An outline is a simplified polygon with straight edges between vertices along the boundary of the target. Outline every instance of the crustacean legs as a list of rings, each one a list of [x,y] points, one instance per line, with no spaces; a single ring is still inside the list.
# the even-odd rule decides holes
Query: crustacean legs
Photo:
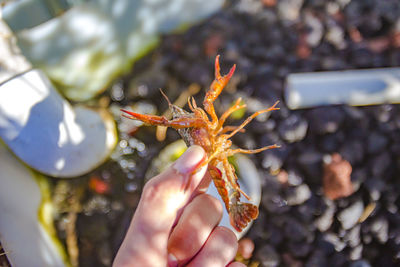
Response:
[[[204,110],[196,105],[194,98],[188,98],[188,105],[192,113],[186,111],[170,103],[170,102],[163,92],[161,92],[167,100],[174,118],[170,120],[162,116],[148,115],[139,114],[134,112],[123,110],[124,116],[128,118],[142,121],[147,124],[171,127],[177,129],[182,137],[188,145],[199,145],[203,147],[207,154],[207,158],[202,165],[208,164],[208,170],[221,197],[230,216],[231,224],[237,231],[241,231],[249,222],[258,216],[258,208],[252,204],[248,203],[241,203],[240,196],[242,195],[250,199],[239,187],[235,170],[228,160],[229,157],[237,153],[251,154],[278,147],[277,145],[272,145],[256,149],[248,150],[239,148],[234,150],[230,148],[232,144],[230,138],[239,132],[244,132],[243,128],[256,117],[261,114],[275,110],[278,110],[277,106],[278,102],[269,108],[262,110],[256,112],[250,116],[239,126],[224,126],[225,121],[233,112],[246,107],[241,98],[237,99],[233,106],[226,111],[218,118],[214,107],[214,103],[232,76],[235,70],[235,64],[230,70],[227,75],[221,76],[220,71],[219,56],[217,56],[215,62],[215,78],[205,96],[203,103]]]

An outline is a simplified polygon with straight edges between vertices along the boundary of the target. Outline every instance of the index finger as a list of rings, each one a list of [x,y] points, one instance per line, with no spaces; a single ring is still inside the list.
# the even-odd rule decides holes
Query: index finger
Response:
[[[193,193],[198,187],[207,169],[207,165],[194,172],[203,161],[205,157],[205,152],[200,146],[192,146],[169,168],[164,172],[150,180],[144,187],[141,198],[125,239],[118,253],[117,258],[119,262],[135,262],[144,266],[165,266],[167,255],[167,244],[168,238],[178,213],[189,201]],[[122,256],[118,255],[127,255],[128,259],[120,260]],[[190,183],[186,190],[185,188],[189,180]]]

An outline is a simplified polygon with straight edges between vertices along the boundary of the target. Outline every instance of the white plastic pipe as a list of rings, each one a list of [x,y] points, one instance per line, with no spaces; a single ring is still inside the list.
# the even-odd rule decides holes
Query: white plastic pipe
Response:
[[[382,69],[355,70],[324,72],[306,73],[290,74],[286,80],[285,97],[287,105],[290,109],[311,108],[311,107],[336,104],[346,104],[355,106],[370,105],[389,103],[395,104],[400,103],[400,68],[384,68]]]

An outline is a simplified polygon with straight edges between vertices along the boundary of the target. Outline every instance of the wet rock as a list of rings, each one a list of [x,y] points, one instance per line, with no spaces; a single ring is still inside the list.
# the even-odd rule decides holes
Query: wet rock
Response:
[[[302,185],[295,187],[289,187],[286,193],[287,194],[286,198],[288,205],[293,206],[302,204],[310,198],[312,193],[307,184],[302,184]]]
[[[321,192],[315,188],[311,188],[312,192],[314,193],[311,199],[307,202],[305,203],[313,203],[314,211],[314,216],[319,216],[323,214],[327,208],[327,207],[331,205],[335,205],[335,202],[332,201],[324,197],[321,197]]]
[[[380,105],[373,109],[373,114],[377,120],[378,121],[384,123],[388,122],[391,118],[393,111],[393,106],[389,104],[385,105]],[[379,126],[382,125],[386,125],[384,124],[379,124]]]
[[[351,175],[352,184],[353,184],[354,191],[356,191],[359,189],[360,185],[364,183],[364,181],[366,181],[368,176],[368,172],[367,168],[363,167],[365,168],[354,168],[354,169]]]
[[[302,119],[299,115],[295,114],[292,114],[282,122],[279,124],[278,129],[279,133],[283,140],[284,140],[290,143],[301,141],[305,136],[307,132],[308,124],[306,120]]]
[[[359,260],[362,256],[363,249],[363,245],[361,244],[351,249],[349,254],[349,258],[352,260]]]
[[[322,155],[320,152],[313,150],[307,150],[298,155],[297,162],[304,171],[306,175],[305,177],[309,182],[316,183],[320,181],[320,179],[322,172],[321,164],[322,160]]]
[[[304,17],[305,24],[308,30],[306,36],[306,43],[312,47],[316,47],[320,42],[324,33],[324,27],[321,22],[319,18],[310,12],[305,12],[305,19]]]
[[[328,233],[319,233],[317,237],[316,247],[324,253],[322,254],[328,255],[330,255],[336,252],[334,245],[330,242],[326,240],[325,239],[325,235]]]
[[[240,13],[244,13],[255,14],[259,12],[262,7],[262,3],[261,1],[245,0],[240,0],[238,4],[235,6],[235,10]]]
[[[371,200],[375,201],[379,200],[381,196],[381,192],[383,192],[386,186],[385,182],[380,178],[370,177],[372,178],[368,178],[364,183],[365,188],[366,187],[369,193]]]
[[[268,211],[274,213],[282,213],[286,212],[289,208],[287,204],[287,201],[280,195],[281,185],[277,179],[273,176],[272,176],[267,173],[264,174],[263,185],[263,190],[262,201],[261,201],[264,208]]]
[[[301,7],[303,3],[303,0],[280,0],[282,1],[278,1],[277,6],[279,17],[285,20],[292,22],[296,21],[298,19]]]
[[[396,258],[398,258],[399,252],[398,252],[399,247],[395,247],[394,250],[395,252],[396,250],[396,254],[387,249],[383,250],[379,250],[379,246],[372,246],[371,249],[374,248],[373,254],[366,254],[370,252],[371,251],[365,251],[364,254],[367,255],[375,255],[374,266],[398,266],[398,261],[396,261]],[[384,246],[387,247],[389,246]]]
[[[316,219],[314,223],[315,223],[316,227],[322,232],[324,232],[328,230],[332,224],[333,220],[334,220],[334,216],[336,209],[335,205],[334,204],[332,200],[326,199],[327,208],[325,210],[321,216]]]
[[[296,50],[296,54],[299,59],[306,60],[306,59],[311,60],[312,52],[311,48],[306,41],[306,34],[304,33],[299,36],[298,44]],[[307,72],[312,71],[312,64],[303,64],[303,68],[300,70],[303,72]],[[303,62],[307,62],[309,61],[305,61]]]
[[[372,235],[368,234],[363,234],[362,237],[362,242],[367,245],[370,244],[371,244],[372,240]]]
[[[343,144],[340,149],[340,153],[343,157],[345,159],[350,162],[351,165],[361,164],[364,158],[365,144],[364,146],[363,142],[358,139],[350,139]]]
[[[124,90],[123,85],[121,81],[117,81],[119,82],[114,83],[111,88],[111,92],[110,92],[112,100],[116,101],[120,101],[124,99]]]
[[[368,255],[367,258],[368,260],[373,259],[375,258],[374,262],[375,263],[375,261],[379,261],[384,255],[384,251],[380,251],[376,243],[374,242],[370,242],[368,246],[365,246],[364,251],[364,255]],[[387,266],[385,265],[377,265],[380,266]],[[378,257],[379,255],[379,259]],[[373,265],[375,266],[375,264]]]
[[[344,120],[344,112],[340,108],[334,107],[322,107],[320,108],[316,108],[310,111],[308,111],[307,116],[310,123],[310,130],[318,134],[325,134],[332,133],[336,132]]]
[[[263,158],[261,164],[263,168],[268,169],[273,173],[276,173],[283,165],[284,161],[287,157],[288,155],[288,151],[289,150],[284,147],[280,147],[282,148],[268,150],[264,151],[262,155]]]
[[[244,136],[238,135],[233,137],[233,142],[238,146],[245,149],[255,149],[259,146],[256,143],[256,142],[251,134],[246,134],[246,136]]]
[[[304,179],[303,178],[301,174],[295,169],[289,169],[287,173],[288,173],[288,182],[287,180],[288,185],[294,186],[298,186],[302,184]]]
[[[267,225],[268,233],[268,237],[267,239],[269,243],[275,247],[276,247],[280,244],[281,244],[284,239],[284,238],[281,227],[278,227],[272,223]]]
[[[280,170],[276,177],[278,181],[282,184],[286,186],[288,185],[288,173],[284,170]]]
[[[208,86],[212,80],[210,74],[209,69],[204,67],[203,65],[197,64],[190,64],[192,65],[186,67],[183,77],[189,83],[197,83],[203,86]]]
[[[368,135],[368,143],[367,145],[368,149],[368,153],[373,154],[380,152],[387,146],[388,142],[388,141],[387,137],[377,132],[373,132]]]
[[[368,123],[368,118],[367,118],[365,113],[359,107],[347,106],[343,106],[343,109],[345,113],[345,116],[353,121],[362,122],[366,123],[367,121]]]
[[[371,264],[366,260],[358,260],[354,262],[353,262],[348,266],[350,267],[371,267]]]
[[[393,164],[392,161],[391,156],[389,152],[386,151],[370,159],[369,165],[373,176],[380,177],[384,176],[385,171]]]
[[[342,251],[346,246],[346,245],[336,234],[332,233],[325,233],[323,236],[323,240],[333,245],[334,249],[338,252]]]
[[[274,194],[263,194],[262,199],[262,203],[264,208],[268,211],[272,213],[281,214],[287,212],[290,208],[287,204],[287,202],[283,197],[276,193]]]
[[[331,71],[329,70],[333,70],[332,71],[343,69],[345,66],[344,62],[339,57],[339,59],[335,57],[326,57],[321,63],[324,69]]]
[[[356,225],[364,210],[364,205],[362,201],[358,200],[345,209],[340,212],[337,216],[341,224],[343,229],[349,229]]]
[[[260,110],[262,110],[272,106],[273,103],[270,103],[265,101],[261,101],[260,98],[249,97],[245,97],[244,100],[247,106],[247,110],[246,110],[248,113],[250,115]],[[261,114],[255,118],[255,121],[266,123],[268,118],[269,118],[272,113],[273,112],[269,112]]]
[[[251,239],[247,238],[244,238],[240,240],[238,244],[238,253],[245,259],[250,259],[252,256],[254,249],[255,246],[253,241]]]
[[[256,253],[257,259],[261,262],[262,266],[269,267],[274,267],[278,266],[280,262],[280,258],[279,255],[273,247],[267,244],[267,245],[262,246]]]
[[[298,258],[306,257],[309,254],[312,249],[312,245],[306,242],[289,242],[288,244],[289,252],[294,256]]]
[[[300,205],[296,206],[293,210],[293,215],[297,217],[296,213],[298,216],[303,222],[308,224],[308,228],[310,231],[314,231],[315,227],[312,223],[315,218],[315,214],[317,213],[316,201],[317,197],[313,196],[311,196],[306,202]]]
[[[304,225],[294,218],[288,217],[285,224],[284,229],[284,233],[286,237],[290,240],[294,242],[299,242],[306,239],[309,235],[310,233],[305,225]]]
[[[330,23],[330,24],[328,27],[327,32],[325,38],[327,41],[328,42],[332,44],[338,49],[344,49],[346,46],[345,40],[344,39],[345,35],[344,31],[338,24],[334,23]]]
[[[400,156],[400,139],[397,135],[394,139],[394,141],[390,146],[390,150],[394,156]]]
[[[390,229],[390,233],[389,237],[398,247],[400,244],[400,228],[398,227]]]
[[[279,61],[285,53],[285,52],[284,48],[280,45],[276,44],[273,45],[268,47],[267,52],[265,56],[265,60],[266,60],[269,62],[275,63],[279,64]],[[270,69],[271,73],[272,73],[274,69],[272,68]]]
[[[354,61],[353,63],[356,68],[365,68],[372,65],[372,59],[373,57],[371,52],[369,49],[362,47],[357,47],[353,52],[354,57]]]
[[[264,122],[256,121],[256,120],[252,122],[252,130],[253,130],[255,134],[259,134],[262,135],[268,132],[274,131],[277,124],[275,120],[270,118],[268,120]]]
[[[266,213],[264,212],[260,212],[258,218],[254,222],[248,233],[247,237],[255,241],[256,243],[256,240],[266,240],[268,239],[268,235],[267,230],[270,229],[270,225],[268,223],[266,219]]]
[[[371,231],[373,235],[379,243],[383,244],[387,242],[388,238],[388,233],[389,227],[388,220],[384,217],[379,217],[373,221],[370,227],[371,227]]]
[[[325,196],[333,200],[351,195],[354,191],[353,186],[351,182],[351,176],[352,168],[349,162],[342,159],[340,155],[336,153],[331,156],[329,160],[328,158],[324,166],[323,183],[323,187]]]
[[[288,253],[284,253],[282,256],[282,259],[284,266],[298,267],[302,267],[303,265],[301,261],[300,260],[296,260],[292,255]]]
[[[330,266],[346,266],[348,261],[349,261],[347,255],[348,254],[343,251],[336,253],[331,256],[329,263]]]
[[[330,153],[337,151],[337,149],[340,145],[344,138],[344,136],[342,132],[336,132],[336,133],[324,135],[323,138],[319,144],[321,149],[325,152]]]
[[[350,124],[354,124],[354,126],[350,128],[347,128],[346,135],[348,135],[347,140],[350,138],[348,138],[349,136],[352,140],[359,141],[363,142],[365,146],[365,141],[368,137],[368,133],[370,130],[368,129],[375,127],[370,125],[366,126],[360,123],[360,121],[349,120],[348,123]],[[366,118],[362,120],[364,120],[368,122],[368,118]]]
[[[262,174],[263,179],[262,180],[263,192],[265,192],[267,194],[278,194],[280,191],[282,187],[282,185],[276,177],[276,176],[269,174],[268,172],[264,171]]]
[[[361,240],[360,239],[360,234],[361,226],[359,225],[354,226],[351,230],[347,231],[343,239],[348,245],[350,247],[355,247],[360,244]]]
[[[383,201],[388,204],[386,204],[386,207],[389,212],[393,214],[397,214],[398,208],[399,208],[397,204],[396,205],[396,200],[399,198],[400,194],[400,192],[398,192],[399,184],[400,183],[395,183],[394,185],[390,187],[386,187],[385,192],[385,193],[383,196]]]
[[[283,121],[291,115],[291,113],[289,109],[285,106],[283,104],[279,104],[279,112],[275,112],[271,114],[271,117],[276,119],[280,121]]]
[[[260,137],[259,142],[261,146],[266,146],[274,144],[277,144],[283,146],[279,149],[281,150],[281,148],[284,148],[283,151],[286,151],[286,155],[289,151],[289,148],[283,144],[285,144],[285,142],[281,140],[277,133],[273,132],[269,132],[265,133],[264,131],[264,134]]]
[[[320,250],[318,249],[314,251],[308,259],[306,263],[305,262],[305,267],[320,267],[327,266],[327,260],[325,254]]]

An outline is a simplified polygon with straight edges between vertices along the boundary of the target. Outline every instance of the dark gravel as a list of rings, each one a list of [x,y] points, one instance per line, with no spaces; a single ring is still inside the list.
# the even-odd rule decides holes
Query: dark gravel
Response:
[[[167,107],[157,90],[161,87],[172,100],[193,82],[207,89],[213,78],[213,62],[217,54],[221,55],[222,71],[226,72],[232,64],[237,63],[237,70],[231,83],[215,104],[220,113],[224,102],[230,104],[239,95],[267,106],[280,99],[280,111],[273,112],[268,120],[259,120],[248,126],[246,133],[233,140],[237,145],[245,147],[259,147],[276,143],[281,144],[282,148],[264,152],[251,157],[263,176],[263,194],[259,217],[247,235],[255,242],[255,251],[251,260],[265,266],[344,266],[359,267],[400,265],[400,216],[398,212],[400,201],[399,163],[400,147],[400,108],[396,105],[361,107],[331,106],[295,111],[287,109],[283,98],[284,80],[287,74],[301,72],[400,66],[400,2],[396,0],[326,0],[283,0],[279,1],[237,0],[227,4],[225,8],[201,24],[193,27],[183,34],[164,36],[159,47],[136,64],[131,73],[115,83],[123,87],[123,93],[115,87],[111,105],[119,122],[119,108],[139,101],[142,114],[151,111],[162,113]],[[119,123],[121,141],[111,160],[92,174],[109,183],[111,190],[100,199],[95,191],[88,191],[83,200],[84,212],[78,215],[78,228],[81,266],[107,266],[116,252],[136,206],[147,167],[163,146],[179,138],[175,132],[168,130],[166,142],[156,142],[154,126],[138,128]],[[333,201],[325,199],[322,189],[323,157],[337,152],[353,166],[352,180],[355,191],[352,195]],[[275,177],[282,169],[288,173],[288,182],[282,185]],[[205,94],[203,89],[195,98],[199,103]],[[230,123],[239,124],[233,118]]]

